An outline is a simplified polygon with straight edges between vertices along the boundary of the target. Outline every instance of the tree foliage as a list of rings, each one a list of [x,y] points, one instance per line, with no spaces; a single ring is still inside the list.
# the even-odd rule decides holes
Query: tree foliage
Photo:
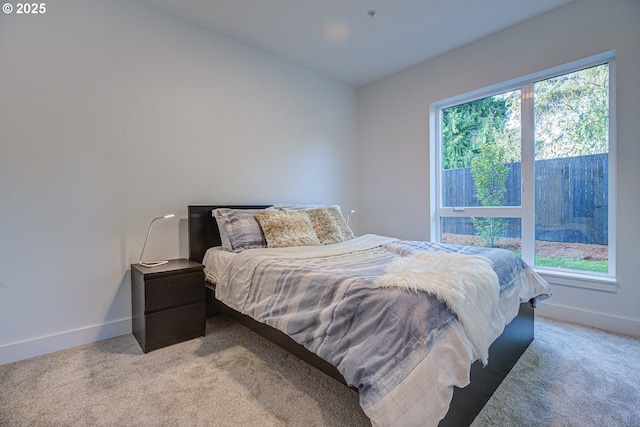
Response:
[[[472,161],[471,171],[476,189],[476,196],[483,206],[501,206],[504,202],[506,191],[505,182],[510,169],[504,164],[505,152],[504,148],[494,143],[487,143],[481,146],[479,154]],[[497,240],[506,234],[507,226],[507,222],[500,218],[489,217],[487,218],[471,218],[477,233],[477,234],[486,245],[490,247],[495,247]]]
[[[609,64],[604,64],[534,83],[536,159],[545,159],[603,153],[608,152],[609,110]],[[509,92],[442,109],[443,169],[470,167],[473,157],[479,154],[481,145],[489,141],[505,148],[505,162],[520,161],[520,90]]]
[[[490,97],[447,108],[442,110],[443,168],[448,169],[470,167],[473,157],[479,154],[481,146],[486,143],[495,140],[497,134],[503,130],[507,119],[507,108],[505,100],[495,97]]]
[[[604,153],[608,152],[609,110],[609,74],[608,63],[539,82],[534,84],[536,132],[536,159],[544,159]]]

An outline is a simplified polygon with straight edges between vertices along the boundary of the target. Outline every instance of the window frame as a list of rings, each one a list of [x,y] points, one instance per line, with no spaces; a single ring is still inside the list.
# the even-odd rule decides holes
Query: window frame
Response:
[[[616,82],[615,51],[609,51],[480,89],[432,103],[429,108],[430,188],[430,233],[432,241],[440,240],[441,232],[441,218],[450,217],[488,217],[521,218],[522,258],[550,283],[609,292],[617,292],[616,267],[616,175]],[[534,266],[535,244],[535,208],[534,191],[526,191],[533,188],[535,180],[534,165],[535,158],[534,143],[535,139],[533,87],[536,82],[603,64],[609,64],[609,109],[608,192],[608,250],[609,260],[607,273],[597,273],[575,270],[546,268]],[[464,207],[464,211],[442,206],[442,142],[441,137],[442,109],[506,92],[521,89],[521,187],[522,191],[521,206],[483,207]]]

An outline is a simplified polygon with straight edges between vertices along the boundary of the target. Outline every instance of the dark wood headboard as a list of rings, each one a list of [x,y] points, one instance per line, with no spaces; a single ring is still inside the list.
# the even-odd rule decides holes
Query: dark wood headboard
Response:
[[[272,205],[198,205],[194,206],[188,206],[188,223],[189,245],[189,259],[201,263],[207,250],[212,247],[221,245],[221,241],[218,227],[214,217],[212,215],[212,210],[219,208],[248,209],[264,209]]]

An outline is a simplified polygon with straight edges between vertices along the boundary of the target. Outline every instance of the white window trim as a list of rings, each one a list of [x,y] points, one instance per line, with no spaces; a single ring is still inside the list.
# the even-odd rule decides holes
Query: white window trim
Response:
[[[523,238],[534,239],[535,228],[531,225],[535,220],[535,209],[528,205],[523,196],[523,206],[491,208],[482,207],[478,208],[465,207],[464,212],[457,212],[450,208],[441,208],[441,176],[438,165],[442,164],[441,151],[442,143],[440,139],[441,110],[448,107],[518,89],[523,91],[522,114],[523,120],[529,120],[533,106],[532,90],[534,82],[569,73],[605,63],[609,63],[610,88],[609,93],[609,140],[608,163],[609,170],[608,213],[608,243],[609,261],[607,274],[601,274],[560,269],[547,269],[540,267],[532,267],[551,284],[616,293],[618,286],[616,275],[616,224],[617,200],[616,196],[617,180],[616,117],[616,54],[614,50],[534,73],[505,82],[432,103],[429,107],[429,147],[431,155],[429,161],[431,190],[430,195],[430,234],[432,240],[440,234],[440,217],[471,216],[477,210],[477,216],[491,215],[499,212],[500,217],[521,217]],[[522,183],[524,191],[534,182],[533,157],[534,136],[529,130],[534,128],[523,123],[522,146]],[[522,247],[522,258],[532,266],[534,257],[533,247]]]
[[[617,278],[588,272],[578,273],[572,270],[560,269],[546,269],[542,267],[534,267],[534,270],[548,282],[554,285],[566,286],[607,292],[616,293],[618,288]]]

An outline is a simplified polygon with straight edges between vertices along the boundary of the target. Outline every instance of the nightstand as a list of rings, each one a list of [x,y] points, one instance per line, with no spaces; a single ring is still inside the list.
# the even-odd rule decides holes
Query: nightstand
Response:
[[[132,306],[132,327],[134,335],[145,353],[163,347],[200,336],[205,336],[205,290],[203,265],[199,263],[185,259],[177,259],[161,266],[149,268],[136,264],[131,264]]]

